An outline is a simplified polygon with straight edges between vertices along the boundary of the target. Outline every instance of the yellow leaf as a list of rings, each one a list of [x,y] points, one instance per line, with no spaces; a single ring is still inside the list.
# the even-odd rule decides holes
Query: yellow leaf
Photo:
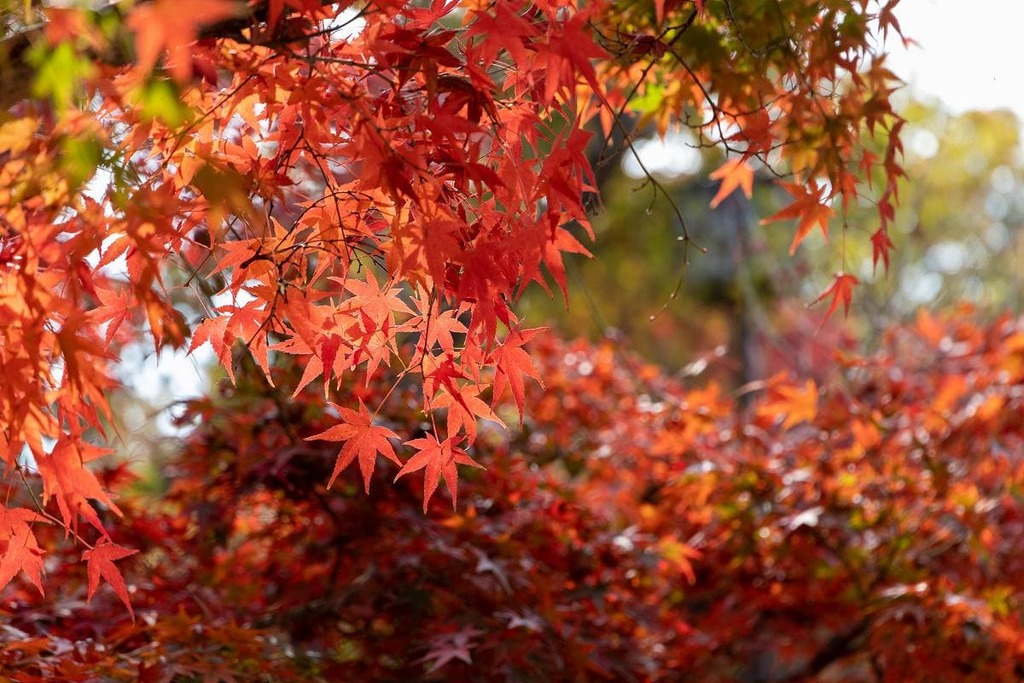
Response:
[[[18,154],[26,149],[31,145],[38,123],[34,117],[26,117],[0,124],[0,154],[7,152]]]

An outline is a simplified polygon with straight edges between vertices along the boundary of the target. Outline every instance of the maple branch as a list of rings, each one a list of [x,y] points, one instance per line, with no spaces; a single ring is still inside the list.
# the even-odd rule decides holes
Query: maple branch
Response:
[[[802,666],[779,677],[772,677],[772,683],[786,683],[808,679],[819,674],[830,665],[842,659],[856,651],[856,645],[858,640],[867,633],[872,623],[871,617],[865,616],[845,631],[835,634]]]
[[[698,12],[695,8],[681,26],[675,27],[668,27],[656,37],[655,42],[670,49],[689,29],[698,17]],[[655,55],[641,73],[629,92],[625,96],[622,104],[613,117],[620,122],[630,102],[658,61],[659,56]],[[612,139],[613,132],[609,131],[604,138],[596,166],[600,166],[607,162],[606,152]],[[666,44],[662,39],[672,29],[677,29],[675,34]],[[595,26],[594,31],[604,40],[609,41]]]
[[[72,537],[88,549],[93,549],[94,545],[90,543],[80,536],[76,529],[48,512],[36,495],[24,474],[25,467],[19,466],[16,469],[18,475],[38,512],[49,521],[72,535]]]
[[[621,128],[625,135],[625,143],[634,156],[638,164],[645,176],[645,180],[641,188],[649,183],[653,190],[652,203],[656,200],[658,193],[665,197],[678,221],[682,230],[681,238],[684,243],[684,266],[689,264],[688,253],[689,245],[693,244],[701,253],[706,253],[705,249],[696,244],[690,235],[681,209],[673,197],[648,169],[644,163],[641,156],[635,147],[633,142],[620,119],[616,118],[614,123]]]
[[[789,36],[785,34],[781,37],[775,40],[769,42],[760,50],[753,48],[747,40],[737,20],[732,0],[722,0],[726,8],[729,21],[733,28],[737,39],[747,52],[752,56],[759,59],[763,59],[769,55],[772,51],[778,49],[784,43],[789,40]]]

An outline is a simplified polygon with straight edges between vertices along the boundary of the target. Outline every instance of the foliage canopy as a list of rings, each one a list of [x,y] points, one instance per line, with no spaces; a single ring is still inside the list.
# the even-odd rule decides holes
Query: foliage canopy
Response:
[[[124,346],[146,337],[156,348],[210,345],[234,382],[244,349],[282,401],[297,400],[314,386],[334,421],[308,437],[340,443],[331,483],[355,463],[369,489],[381,458],[401,465],[397,477],[423,470],[423,509],[443,479],[455,503],[461,466],[490,465],[474,454],[484,422],[503,424],[500,402],[510,396],[522,421],[529,381],[542,376],[523,347],[538,333],[521,325],[511,305],[529,284],[565,289],[564,254],[587,253],[587,197],[597,190],[588,149],[597,146],[598,164],[613,138],[630,143],[637,131],[689,126],[703,143],[726,150],[719,196],[748,188],[755,164],[777,174],[793,201],[772,218],[796,221],[792,250],[812,230],[829,231],[834,222],[872,242],[876,261],[887,262],[903,125],[888,99],[896,83],[877,47],[884,34],[899,31],[892,0],[759,0],[747,2],[467,1],[332,3],[315,0],[156,0],[90,9],[22,6],[3,14],[4,111],[0,116],[0,451],[11,501],[27,491],[31,503],[4,508],[1,584],[21,573],[42,593],[45,555],[37,530],[52,523],[72,537],[88,566],[89,596],[105,580],[127,606],[130,593],[116,565],[133,551],[112,535],[108,517],[123,512],[90,464],[110,452],[99,444],[111,428],[112,367]],[[377,420],[409,385],[425,417],[423,433],[397,432]],[[856,201],[877,206],[877,223],[849,229],[842,217]],[[854,276],[840,272],[827,292],[832,310],[849,299]],[[673,201],[653,175],[646,183],[655,200]],[[277,377],[273,367],[296,361],[301,375]],[[691,247],[683,214],[676,211],[684,248]],[[865,144],[872,137],[882,140],[880,156]],[[369,390],[387,377],[389,390]]]
[[[13,584],[2,607],[6,626],[0,634],[0,668],[17,680],[261,680],[674,681],[848,681],[852,683],[1015,680],[1024,674],[1023,567],[1019,561],[1024,526],[1024,328],[1006,319],[980,327],[964,310],[945,319],[922,315],[915,324],[890,329],[881,351],[867,358],[844,353],[813,381],[774,376],[760,386],[747,418],[739,418],[734,400],[716,386],[691,388],[613,347],[537,339],[533,353],[547,386],[528,385],[528,416],[507,430],[481,427],[473,451],[489,467],[466,474],[456,511],[436,496],[423,516],[418,481],[388,485],[399,466],[383,463],[373,471],[370,497],[357,473],[345,473],[327,490],[338,452],[333,443],[307,438],[338,422],[312,386],[285,402],[250,360],[239,364],[236,383],[190,403],[182,419],[197,425],[167,473],[169,489],[159,505],[138,496],[124,497],[125,520],[110,528],[114,544],[142,550],[121,562],[132,581],[133,622],[112,591],[100,591],[88,607],[89,580],[56,525],[35,524],[41,545],[52,547],[50,577],[60,594],[43,601],[25,581]],[[379,428],[413,436],[424,428],[416,386],[384,375],[366,386],[349,376],[343,386],[371,404],[393,391],[377,417]],[[293,359],[271,369],[277,386],[298,381],[304,369]],[[104,485],[124,487],[133,475],[120,463],[100,473]]]

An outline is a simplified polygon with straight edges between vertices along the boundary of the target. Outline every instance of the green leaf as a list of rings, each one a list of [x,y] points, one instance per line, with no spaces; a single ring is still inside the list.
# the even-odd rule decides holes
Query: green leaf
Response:
[[[644,90],[643,95],[635,98],[630,104],[630,109],[638,113],[647,114],[658,111],[661,106],[664,99],[665,88],[661,85],[656,83],[650,83]]]
[[[33,95],[37,97],[49,97],[58,109],[69,107],[84,90],[84,82],[95,74],[95,66],[88,60],[77,53],[70,43],[60,43],[50,51],[44,45],[37,45],[29,55],[28,59],[36,69],[36,76],[32,88]]]
[[[60,164],[62,170],[72,187],[79,187],[91,179],[102,160],[103,148],[95,138],[91,136],[84,137],[67,137],[61,142],[62,153]]]
[[[142,116],[148,119],[157,119],[172,128],[178,127],[189,120],[192,114],[191,110],[181,102],[178,90],[174,83],[165,79],[155,79],[148,82],[134,94],[133,100],[142,107]]]

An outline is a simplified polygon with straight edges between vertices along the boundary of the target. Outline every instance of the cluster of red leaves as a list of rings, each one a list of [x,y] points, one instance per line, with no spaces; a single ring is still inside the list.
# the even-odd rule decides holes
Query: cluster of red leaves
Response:
[[[191,405],[184,419],[198,423],[181,455],[165,466],[171,489],[159,504],[125,500],[128,517],[114,529],[116,543],[141,548],[126,564],[138,621],[130,620],[110,591],[84,606],[91,582],[68,550],[47,563],[60,592],[48,602],[20,585],[2,606],[7,625],[0,635],[0,668],[21,680],[275,680],[483,680],[922,681],[1006,681],[1024,674],[1024,569],[1018,559],[1024,533],[1024,329],[1008,320],[977,328],[966,315],[942,322],[923,315],[916,325],[890,330],[884,351],[870,358],[842,357],[829,381],[771,379],[744,412],[713,385],[690,390],[652,368],[626,364],[614,349],[542,339],[536,349],[548,387],[529,390],[534,409],[520,429],[480,429],[474,454],[490,466],[465,478],[458,512],[435,500],[424,517],[414,486],[376,486],[367,498],[361,477],[346,471],[326,490],[336,453],[322,442],[307,440],[337,419],[312,390],[283,402],[251,362],[241,364],[237,385]],[[430,428],[412,407],[421,387],[403,382],[371,425],[400,434]],[[378,400],[390,384],[348,385],[362,401]],[[400,470],[379,466],[370,479],[387,480]],[[124,471],[112,471],[103,483],[116,486]],[[279,382],[302,371],[275,370]]]
[[[786,167],[796,202],[777,217],[799,219],[798,240],[815,224],[825,228],[834,198],[846,203],[880,172],[886,179],[882,207],[896,190],[899,119],[888,104],[894,79],[871,47],[897,0],[768,1],[712,8],[694,2],[623,3],[538,0],[330,3],[305,0],[258,2],[155,0],[132,7],[121,27],[134,34],[136,61],[108,57],[124,52],[116,14],[54,8],[37,51],[36,99],[21,101],[0,122],[0,315],[0,458],[8,475],[26,470],[43,481],[39,509],[14,510],[7,533],[24,541],[3,556],[2,580],[20,569],[37,578],[41,551],[31,536],[37,512],[76,536],[94,577],[106,579],[127,596],[113,562],[130,552],[113,541],[97,510],[119,510],[86,465],[107,452],[93,445],[109,435],[109,369],[124,344],[147,335],[157,348],[210,345],[233,378],[233,348],[244,346],[269,380],[275,362],[301,362],[302,376],[277,385],[297,398],[315,380],[328,401],[351,381],[415,380],[430,427],[394,451],[388,430],[374,425],[380,404],[339,409],[319,437],[342,443],[331,479],[357,461],[367,487],[380,459],[404,463],[398,475],[424,470],[424,508],[443,478],[455,502],[459,465],[476,465],[467,450],[506,393],[524,410],[524,378],[538,375],[522,346],[535,332],[522,328],[509,306],[529,283],[565,288],[563,254],[587,252],[577,238],[589,231],[582,196],[594,190],[584,125],[599,117],[608,136],[632,110],[656,116],[659,127],[690,121],[702,139],[740,155],[724,185],[749,189],[749,177],[734,175],[755,159]],[[884,161],[869,159],[861,138],[882,129],[890,138]],[[832,289],[835,304],[848,300],[854,280],[845,275]]]

